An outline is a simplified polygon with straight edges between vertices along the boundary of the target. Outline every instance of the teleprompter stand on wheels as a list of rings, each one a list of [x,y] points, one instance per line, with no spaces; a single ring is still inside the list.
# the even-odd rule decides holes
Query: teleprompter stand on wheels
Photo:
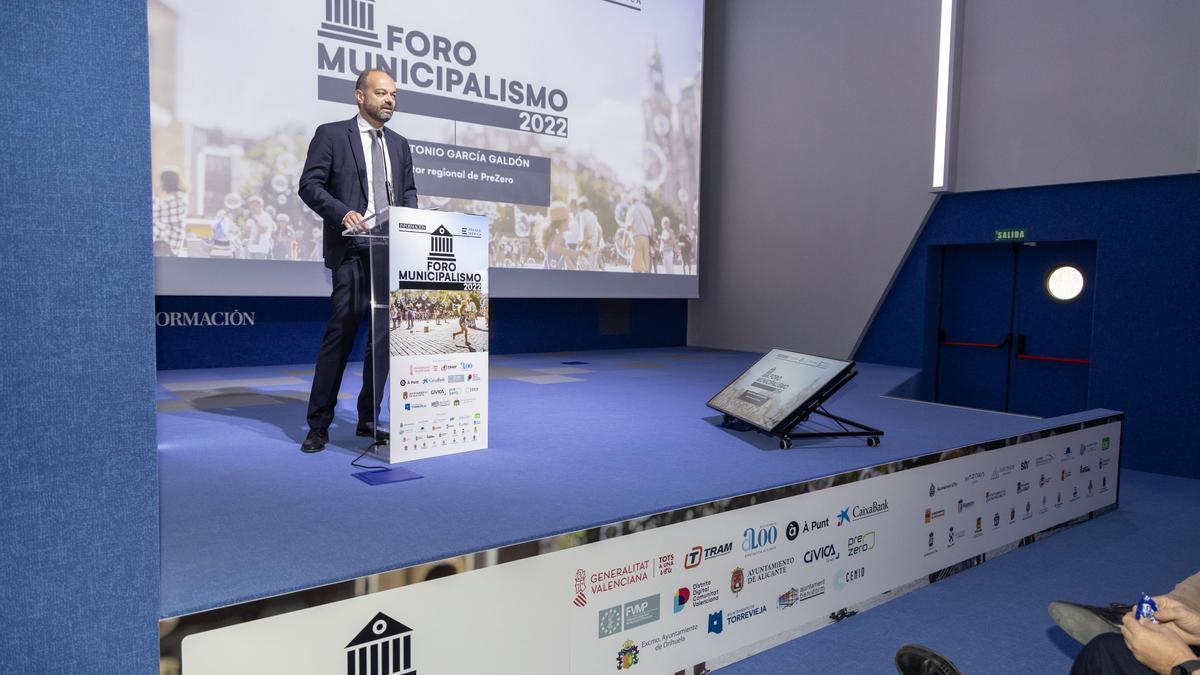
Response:
[[[708,405],[723,413],[723,426],[742,431],[753,430],[779,439],[779,448],[790,449],[796,439],[816,438],[865,437],[869,447],[879,446],[884,432],[855,421],[830,413],[825,407],[826,402],[858,374],[852,362],[813,356],[776,349],[771,351],[710,400]],[[804,425],[812,420],[813,416],[820,416],[835,424],[836,428],[822,429]]]

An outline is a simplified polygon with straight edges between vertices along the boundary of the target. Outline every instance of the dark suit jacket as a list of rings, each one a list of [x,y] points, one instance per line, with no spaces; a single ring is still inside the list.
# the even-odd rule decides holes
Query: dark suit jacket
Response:
[[[326,267],[336,270],[344,257],[349,243],[342,235],[342,219],[350,210],[364,214],[368,205],[368,175],[356,117],[347,121],[331,122],[318,127],[309,146],[306,160],[299,182],[299,196],[306,205],[322,217],[324,225],[323,252]],[[414,182],[410,147],[407,139],[385,127],[385,137],[392,172],[391,179],[394,197],[398,206],[417,207],[417,190]]]

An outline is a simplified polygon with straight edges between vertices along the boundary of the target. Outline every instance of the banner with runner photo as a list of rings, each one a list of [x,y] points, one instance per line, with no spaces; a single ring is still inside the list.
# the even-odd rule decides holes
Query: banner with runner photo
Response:
[[[390,414],[392,434],[390,445],[378,447],[377,454],[391,463],[485,448],[487,444],[487,382],[489,332],[488,259],[488,220],[482,216],[394,207],[390,211],[389,288],[388,305],[391,378]]]

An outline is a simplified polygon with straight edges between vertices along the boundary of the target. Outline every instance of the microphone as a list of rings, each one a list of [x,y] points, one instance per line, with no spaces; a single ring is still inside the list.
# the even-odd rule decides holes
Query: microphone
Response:
[[[394,198],[393,188],[390,179],[385,180],[386,193],[387,202],[389,206],[395,206],[396,204]]]

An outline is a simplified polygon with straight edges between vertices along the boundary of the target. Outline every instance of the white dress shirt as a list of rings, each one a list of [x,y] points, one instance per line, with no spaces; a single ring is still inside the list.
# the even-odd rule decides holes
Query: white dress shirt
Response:
[[[366,218],[371,216],[374,212],[375,200],[374,188],[372,179],[373,174],[372,146],[375,141],[372,134],[375,129],[370,123],[366,121],[360,113],[356,118],[365,161],[367,194],[368,198],[366,210],[362,215]],[[392,177],[390,159],[387,147],[386,134],[383,138],[385,169],[385,174],[389,182]],[[382,196],[386,202],[386,195]]]

